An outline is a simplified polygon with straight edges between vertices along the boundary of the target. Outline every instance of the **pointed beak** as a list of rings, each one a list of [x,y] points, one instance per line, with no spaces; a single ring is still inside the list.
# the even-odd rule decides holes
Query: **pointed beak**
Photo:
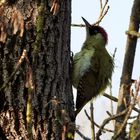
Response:
[[[87,28],[91,27],[90,23],[84,18],[82,17],[83,20]]]
[[[83,20],[85,24],[86,28],[86,38],[88,38],[90,36],[89,31],[91,27],[91,25],[86,19],[82,17]]]

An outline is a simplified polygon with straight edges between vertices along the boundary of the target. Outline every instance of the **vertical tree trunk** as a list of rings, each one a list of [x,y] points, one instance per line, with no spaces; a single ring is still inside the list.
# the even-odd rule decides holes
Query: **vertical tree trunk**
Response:
[[[1,98],[0,107],[0,125],[5,136],[9,139],[31,139],[40,140],[38,139],[46,140],[73,139],[74,125],[74,111],[72,90],[70,76],[70,36],[71,14],[71,0],[56,0],[56,3],[52,0],[44,0],[38,1],[28,0],[19,0],[14,3],[10,2],[3,4],[0,8],[3,17],[0,19],[1,27],[0,29],[3,34],[1,34],[0,51],[0,100]],[[55,11],[57,14],[49,11],[53,8],[53,4],[56,4],[59,10]]]
[[[132,35],[128,35],[126,46],[126,48],[124,62],[122,74],[121,80],[119,93],[119,97],[118,104],[117,113],[119,113],[126,109],[130,103],[130,88],[132,80],[131,79],[133,67],[135,54],[137,39],[137,37]],[[133,6],[131,16],[130,18],[129,31],[133,31],[138,32],[139,28],[140,20],[140,0],[135,0]],[[125,115],[116,120],[115,129],[115,135],[121,128],[122,124],[125,119]],[[121,132],[121,133],[118,138],[118,140],[125,140],[126,134],[125,127],[124,127]]]

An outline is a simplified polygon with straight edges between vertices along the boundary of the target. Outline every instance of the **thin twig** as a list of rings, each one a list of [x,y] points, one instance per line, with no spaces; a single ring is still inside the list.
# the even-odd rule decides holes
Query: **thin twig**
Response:
[[[106,4],[108,4],[108,0],[105,1],[104,6],[102,0],[100,0],[100,14],[97,21],[91,25],[98,26],[99,24],[105,16],[107,13],[110,7]],[[72,27],[85,27],[85,25],[83,24],[71,24]]]
[[[101,138],[99,138],[102,133],[102,129],[103,130],[105,125],[108,123],[109,123],[109,121],[113,120],[125,114],[126,114],[126,113],[128,110],[128,108],[126,109],[122,112],[118,114],[114,115],[113,115],[110,117],[106,119],[105,119],[100,127],[100,128],[97,133],[96,135],[96,139],[99,140]]]
[[[76,128],[76,133],[82,138],[84,139],[82,140],[90,140],[90,138],[86,137],[77,129]]]
[[[137,115],[135,116],[130,116],[129,119],[134,119],[138,117]]]
[[[91,119],[86,110],[84,110],[85,114],[87,117],[90,122],[91,120]]]
[[[113,114],[108,111],[105,112],[111,117]]]
[[[72,27],[85,27],[85,25],[83,24],[71,24]]]
[[[90,114],[91,118],[90,116],[91,128],[92,136],[92,140],[95,140],[95,133],[94,120],[94,114],[93,116],[94,112],[93,103],[91,100],[90,105]]]
[[[136,102],[139,90],[140,90],[140,81],[136,82],[138,81],[135,81],[135,92],[133,100],[130,105],[128,109],[128,111],[123,122],[123,123],[118,131],[116,135],[113,136],[112,140],[116,140],[118,138],[122,131],[125,127],[129,118],[131,114],[132,110],[136,104]],[[133,92],[132,88],[131,90],[130,88],[130,92]]]
[[[122,125],[118,131],[117,134],[113,136],[112,140],[116,140],[122,131],[124,127],[125,127],[130,116],[133,108],[133,104],[132,106],[131,104],[128,110],[127,114],[122,124]]]
[[[104,11],[108,3],[108,0],[106,0],[104,6],[103,5],[100,13],[99,19],[104,15]],[[105,10],[105,12],[106,12],[106,11]]]
[[[100,0],[100,5],[101,9],[100,10],[100,14],[98,20],[92,25],[99,25],[99,24],[105,16],[107,13],[109,9],[109,6],[107,6],[108,2],[108,0],[105,1],[104,5],[102,4],[102,0]]]
[[[102,16],[98,19],[99,20],[92,25],[99,25],[99,24],[105,16],[107,13],[110,7],[108,6],[106,10]]]
[[[110,101],[111,111],[111,115],[115,114],[114,113],[113,111],[114,111],[113,105],[113,101],[111,99]],[[113,95],[112,92],[112,78],[111,78],[109,86],[110,92],[111,97]],[[114,62],[117,49],[116,47],[114,50],[113,57],[112,55],[113,62]],[[115,126],[115,122],[113,121],[112,120],[113,126]]]
[[[118,102],[118,99],[116,97],[112,96],[108,95],[110,94],[104,93],[103,92],[103,96],[107,97],[109,99],[115,101],[113,102]]]
[[[103,96],[107,97],[109,99],[115,101],[113,102],[118,102],[118,99],[116,97],[112,96],[108,95],[110,94],[104,93],[103,92]],[[135,107],[132,109],[138,113],[140,113],[140,110]]]
[[[102,132],[105,133],[105,131],[114,133],[114,131],[106,128],[104,128],[103,127]],[[84,110],[87,117],[90,122],[91,120],[91,119],[86,110]],[[98,128],[100,128],[100,126],[94,121],[95,126]]]
[[[102,9],[103,5],[102,0],[100,0],[100,9]]]
[[[115,48],[114,51],[112,58],[113,56],[113,60],[115,60],[115,56],[117,51],[117,48]]]

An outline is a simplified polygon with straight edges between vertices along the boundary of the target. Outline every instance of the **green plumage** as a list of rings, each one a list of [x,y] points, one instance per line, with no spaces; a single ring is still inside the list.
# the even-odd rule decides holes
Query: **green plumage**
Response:
[[[103,36],[99,33],[95,36],[89,36],[86,40],[80,52],[76,53],[74,57],[73,66],[72,81],[73,85],[77,90],[77,95],[76,106],[77,112],[78,114],[85,104],[93,98],[100,94],[106,88],[110,81],[112,74],[114,66],[113,60],[112,58],[107,51],[105,47],[106,42],[104,41]]]

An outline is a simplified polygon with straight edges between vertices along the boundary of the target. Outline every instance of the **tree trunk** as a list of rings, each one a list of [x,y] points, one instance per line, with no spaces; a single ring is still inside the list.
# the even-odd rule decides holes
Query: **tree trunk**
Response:
[[[129,106],[130,102],[130,87],[132,83],[131,77],[132,75],[133,66],[134,62],[135,53],[137,41],[137,36],[129,34],[127,39],[125,55],[124,61],[122,74],[120,86],[118,101],[117,113],[119,113],[126,109]],[[135,0],[133,6],[131,15],[130,20],[129,28],[129,32],[133,31],[138,32],[139,28],[140,20],[140,0]],[[123,116],[118,118],[116,121],[115,126],[115,137],[118,140],[125,140],[126,138],[126,130],[125,132],[126,127],[123,127],[122,131],[121,129],[122,125],[122,124],[124,121],[127,114]],[[121,132],[117,137],[116,136],[119,130],[121,130]],[[124,125],[126,126],[126,124]]]
[[[28,0],[18,0],[14,2],[7,0],[7,2],[2,4],[0,8],[1,15],[0,24],[0,32],[1,30],[0,39],[0,86],[0,126],[2,130],[0,133],[3,133],[3,138],[1,134],[0,136],[2,139],[6,138],[11,140],[20,139],[48,140],[53,139],[57,140],[73,139],[74,127],[74,111],[72,89],[70,75],[70,36],[71,14],[71,0],[44,0],[38,1]]]

